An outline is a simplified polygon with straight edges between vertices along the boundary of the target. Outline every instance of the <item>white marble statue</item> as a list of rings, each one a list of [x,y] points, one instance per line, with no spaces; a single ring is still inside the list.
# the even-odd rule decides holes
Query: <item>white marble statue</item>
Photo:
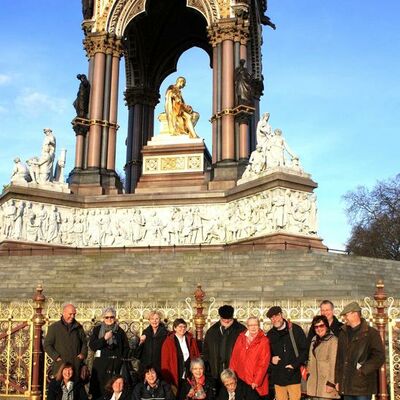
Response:
[[[14,166],[11,177],[10,184],[14,185],[43,188],[43,189],[56,191],[69,192],[68,187],[64,179],[64,171],[66,160],[66,150],[62,149],[57,163],[55,163],[56,139],[50,127],[43,130],[45,136],[43,142],[40,156],[35,156],[30,158],[26,161],[26,165],[22,163],[19,157],[14,158]]]
[[[250,154],[249,163],[244,172],[241,179],[239,179],[238,184],[239,185],[277,171],[287,172],[286,173],[310,177],[310,175],[305,173],[301,167],[299,158],[289,147],[279,128],[272,131],[272,127],[269,123],[270,113],[264,113],[257,125],[256,136],[257,142],[256,149]]]
[[[29,171],[26,165],[22,163],[19,157],[14,158],[14,166],[11,177],[10,182],[14,184],[19,184],[32,181],[30,176]]]

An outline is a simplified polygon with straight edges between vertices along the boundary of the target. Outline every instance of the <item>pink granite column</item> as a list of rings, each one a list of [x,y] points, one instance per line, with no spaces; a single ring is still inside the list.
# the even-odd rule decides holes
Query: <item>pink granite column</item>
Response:
[[[248,121],[242,120],[241,120],[239,124],[239,159],[247,159],[249,156],[249,128]]]
[[[79,134],[77,135],[76,136],[76,141],[75,160],[75,168],[83,168],[83,162],[84,142],[84,136]]]
[[[100,167],[101,136],[102,131],[102,127],[99,122],[102,118],[104,95],[104,84],[105,62],[106,57],[105,53],[97,52],[94,56],[94,60],[93,81],[91,91],[91,97],[89,114],[90,116],[91,124],[89,132],[88,155],[88,168],[96,168]]]
[[[108,141],[107,156],[107,170],[115,170],[116,146],[116,136],[117,130],[116,126],[117,122],[118,102],[118,96],[119,74],[119,64],[120,60],[119,55],[113,55],[112,64],[111,82],[110,101],[110,107],[109,122],[112,124],[109,129]]]
[[[227,160],[235,160],[234,122],[234,117],[230,112],[234,106],[234,41],[227,39],[222,42],[222,110],[224,113],[222,117],[222,161]]]
[[[218,111],[218,93],[219,89],[218,84],[218,43],[213,48],[213,100],[212,113],[214,117]],[[212,163],[216,163],[218,160],[218,140],[217,119],[212,120]]]

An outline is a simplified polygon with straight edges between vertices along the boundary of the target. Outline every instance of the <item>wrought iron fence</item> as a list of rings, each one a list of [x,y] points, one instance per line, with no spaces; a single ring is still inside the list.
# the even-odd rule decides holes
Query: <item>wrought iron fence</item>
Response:
[[[47,331],[47,327],[60,318],[62,305],[44,297],[42,293],[42,288],[38,286],[33,303],[22,303],[0,304],[0,399],[29,399],[38,400],[43,398],[46,391],[46,377],[51,361],[42,351],[42,340]],[[202,340],[206,331],[218,318],[218,309],[221,304],[215,297],[205,301],[205,294],[199,285],[193,297],[176,303],[153,304],[135,303],[118,303],[114,305],[120,325],[127,333],[129,338],[140,334],[148,323],[147,317],[150,311],[155,309],[161,312],[168,326],[171,327],[173,320],[180,317],[185,319],[198,340]],[[374,298],[366,298],[360,301],[363,317],[378,329],[386,345],[388,358],[386,375],[386,367],[380,370],[380,392],[377,398],[400,400],[400,302],[392,298],[387,298],[384,292],[383,283],[378,282]],[[303,327],[306,332],[312,319],[319,311],[319,302],[311,301],[249,302],[245,303],[238,301],[233,304],[236,318],[243,323],[249,316],[257,316],[260,320],[262,328],[266,331],[271,327],[270,322],[266,315],[269,308],[273,305],[279,304],[287,318]],[[89,336],[94,326],[100,321],[102,309],[110,304],[89,303],[77,304],[77,318]],[[349,299],[336,303],[335,313],[339,314]],[[88,356],[88,363],[90,366],[92,354]]]

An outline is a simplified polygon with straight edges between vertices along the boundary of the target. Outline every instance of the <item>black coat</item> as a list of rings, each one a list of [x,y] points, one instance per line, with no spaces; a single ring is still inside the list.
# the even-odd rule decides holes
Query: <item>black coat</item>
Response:
[[[214,379],[212,378],[207,377],[206,376],[205,381],[203,388],[206,394],[206,400],[215,400],[216,396],[216,383]],[[183,384],[181,389],[179,399],[177,400],[184,400],[187,398],[187,394],[188,394],[192,387],[189,381],[186,379]]]
[[[175,400],[175,397],[172,392],[171,387],[169,384],[163,381],[160,381],[157,387],[153,389],[153,388],[142,382],[136,385],[133,392],[132,400],[152,399],[165,400]]]
[[[237,386],[235,392],[235,400],[259,400],[260,398],[256,390],[254,390],[248,385],[238,378],[237,381]],[[227,400],[229,399],[229,395],[227,390],[225,386],[223,384],[217,398],[217,400]]]
[[[132,394],[130,390],[125,390],[125,388],[122,392],[120,397],[119,400],[132,400]],[[112,398],[113,394],[114,393],[105,393],[105,394],[97,399],[98,400],[109,400]]]
[[[54,362],[52,365],[52,373],[55,377],[62,363],[68,362],[72,364],[74,368],[74,379],[77,380],[79,376],[79,372],[82,362],[82,361],[76,357],[81,353],[86,359],[88,350],[87,343],[87,339],[82,325],[75,320],[69,330],[62,319],[49,326],[47,334],[44,340],[44,350]],[[55,361],[59,356],[62,361]]]
[[[62,381],[53,380],[48,384],[47,400],[62,400],[62,394],[63,396],[62,387]],[[74,400],[88,400],[88,399],[84,386],[80,382],[76,382],[74,383],[73,392]]]
[[[300,366],[306,363],[308,357],[307,348],[307,340],[304,332],[299,325],[291,323],[294,337],[297,347],[299,355],[300,356],[296,357],[290,336],[288,326],[288,321],[285,321],[286,325],[285,329],[279,330],[274,327],[268,331],[267,335],[270,341],[271,355],[270,371],[271,383],[281,386],[286,386],[294,384],[299,384],[301,381]],[[279,356],[280,360],[277,365],[272,364],[272,357]],[[285,366],[290,364],[294,367],[293,369],[285,368]]]
[[[378,370],[383,364],[385,360],[385,352],[380,335],[376,329],[369,326],[365,320],[361,318],[361,323],[358,328],[354,329],[350,340],[348,333],[349,327],[344,325],[341,330],[338,341],[338,349],[336,361],[335,376],[336,383],[339,383],[339,393],[345,395],[352,395],[356,396],[369,395],[377,393]],[[362,366],[357,370],[357,364]]]
[[[164,341],[168,335],[168,331],[164,324],[160,323],[160,324],[155,334],[153,333],[153,329],[150,325],[141,333],[146,336],[146,341],[139,345],[135,351],[135,357],[139,359],[142,367],[145,367],[149,365],[153,365],[157,368],[160,373],[161,369],[161,349]]]
[[[205,336],[203,352],[203,357],[211,376],[215,379],[219,379],[219,374],[226,368],[228,368],[233,348],[237,338],[241,332],[245,331],[247,328],[236,320],[234,320],[231,326],[222,333],[221,329],[221,325],[219,321],[210,327]]]
[[[89,346],[95,353],[91,374],[89,394],[90,392],[93,398],[97,399],[105,393],[105,386],[109,379],[113,376],[121,373],[122,359],[126,357],[129,351],[129,345],[127,336],[123,329],[119,327],[115,333],[116,344],[108,345],[106,340],[103,338],[99,338],[99,334],[101,325],[97,325],[94,329],[89,342]],[[96,357],[96,352],[100,351],[100,357]]]

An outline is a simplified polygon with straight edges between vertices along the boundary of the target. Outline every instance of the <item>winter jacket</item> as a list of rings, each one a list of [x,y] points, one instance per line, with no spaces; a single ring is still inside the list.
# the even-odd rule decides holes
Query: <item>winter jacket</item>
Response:
[[[307,341],[303,330],[299,325],[290,323],[292,327],[294,337],[297,347],[299,353],[298,357],[296,357],[288,329],[289,323],[285,319],[285,329],[279,330],[274,327],[268,331],[267,335],[270,341],[271,353],[271,361],[273,356],[280,356],[280,361],[275,365],[270,362],[270,378],[272,383],[281,386],[286,386],[294,384],[299,384],[301,381],[300,366],[306,363],[307,357]],[[293,369],[285,367],[289,364],[293,366]]]
[[[116,342],[115,344],[109,345],[104,338],[99,338],[99,333],[101,328],[101,324],[95,327],[89,341],[89,347],[94,352],[94,356],[91,376],[89,394],[90,392],[95,400],[105,393],[105,384],[115,375],[121,374],[122,358],[127,357],[129,350],[129,345],[127,336],[124,330],[119,326],[114,334]]]
[[[52,365],[52,374],[55,376],[62,363],[69,362],[74,366],[74,379],[77,381],[82,361],[76,357],[81,353],[86,359],[88,351],[87,340],[85,333],[81,324],[74,320],[69,330],[61,317],[61,320],[56,322],[49,326],[47,334],[44,340],[44,350],[54,362]],[[56,361],[59,356],[62,361]]]
[[[237,381],[237,386],[235,392],[235,400],[259,400],[259,396],[257,392],[251,388],[252,387],[248,385],[238,378]],[[229,398],[229,394],[225,386],[223,384],[216,400],[228,400]]]
[[[369,395],[377,393],[378,370],[383,364],[385,360],[385,353],[381,338],[378,332],[375,328],[369,326],[367,322],[362,317],[360,325],[353,330],[351,340],[349,334],[350,327],[346,325],[343,326],[338,339],[338,348],[335,372],[335,379],[339,386],[339,393],[345,395],[352,395],[356,396]]]
[[[163,381],[159,381],[157,386],[155,388],[151,388],[147,383],[142,382],[136,385],[133,392],[132,400],[145,400],[149,399],[166,400],[176,400],[171,390],[171,386],[167,383]]]
[[[175,333],[173,332],[167,336],[163,344],[161,352],[161,366],[162,378],[168,383],[177,387],[181,378],[179,371],[182,367],[183,363],[183,360],[178,360],[178,354],[180,354],[180,346],[178,350],[179,344],[175,338]],[[191,359],[199,357],[200,353],[197,345],[196,340],[188,331],[185,335],[187,344],[189,351],[189,358]]]
[[[311,343],[307,368],[309,375],[307,382],[307,394],[312,397],[329,398],[335,399],[340,397],[335,389],[335,367],[338,339],[331,333],[329,333],[322,338],[320,343],[314,348],[317,338],[315,335]],[[326,386],[332,387],[333,391],[329,392],[326,391]]]
[[[210,327],[206,333],[204,342],[203,357],[210,374],[214,379],[219,379],[219,375],[223,370],[229,366],[231,354],[236,340],[240,333],[246,330],[245,326],[236,320],[234,320],[231,326],[223,330],[219,321]]]
[[[160,323],[160,324],[155,334],[154,335],[153,329],[150,325],[141,333],[146,336],[146,340],[138,346],[135,352],[135,357],[139,359],[142,367],[145,367],[149,365],[154,365],[160,372],[161,368],[161,351],[163,343],[166,338],[168,334],[168,331],[164,324]]]
[[[47,400],[62,400],[63,393],[62,388],[62,381],[52,380],[49,384],[47,394]],[[79,382],[75,382],[72,391],[74,400],[88,400],[88,398],[84,386]]]
[[[257,386],[256,390],[260,396],[266,396],[268,393],[268,376],[267,372],[270,360],[270,347],[269,340],[265,335],[263,331],[259,330],[258,334],[248,346],[246,335],[248,331],[240,333],[233,348],[230,364],[230,368],[234,370],[239,378],[249,385],[255,383]]]

